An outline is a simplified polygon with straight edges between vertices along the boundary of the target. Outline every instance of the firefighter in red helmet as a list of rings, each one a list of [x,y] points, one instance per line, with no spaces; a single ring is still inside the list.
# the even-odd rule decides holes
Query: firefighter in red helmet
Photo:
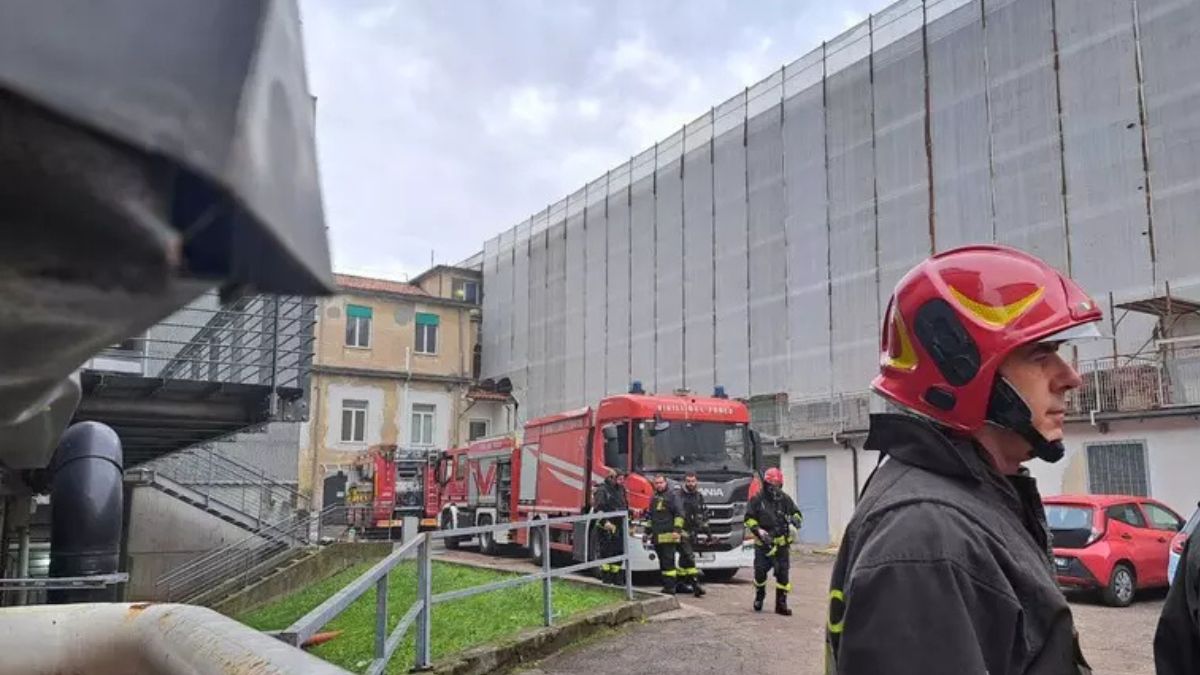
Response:
[[[1087,673],[1069,607],[1057,586],[1045,517],[1036,483],[1022,463],[1035,458],[1053,463],[1061,458],[1066,395],[1082,381],[1058,350],[1065,341],[1098,336],[1099,308],[1077,284],[1032,255],[1001,246],[971,246],[940,253],[920,263],[899,282],[884,317],[879,374],[871,386],[899,411],[872,415],[865,448],[880,451],[881,463],[868,481],[843,538],[831,579],[826,636],[828,673],[951,674],[988,672],[994,675]]]
[[[783,478],[780,469],[772,467],[765,472],[762,490],[752,498],[747,506],[743,527],[755,538],[754,584],[755,588],[754,611],[761,611],[765,596],[768,571],[774,570],[776,593],[775,611],[779,614],[789,616],[793,614],[787,603],[787,594],[792,590],[789,580],[790,558],[790,547],[794,540],[790,527],[800,528],[802,524],[802,515],[791,497],[782,490]]]

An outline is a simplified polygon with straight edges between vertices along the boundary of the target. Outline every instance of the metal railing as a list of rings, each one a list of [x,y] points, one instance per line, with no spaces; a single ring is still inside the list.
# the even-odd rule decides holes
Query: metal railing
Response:
[[[314,299],[294,296],[257,295],[235,300],[222,306],[216,293],[204,294],[142,335],[101,351],[85,365],[85,369],[167,379],[303,388],[311,368],[316,318]]]
[[[263,578],[272,568],[300,550],[313,549],[325,542],[357,540],[361,523],[369,520],[371,506],[332,505],[316,513],[294,514],[276,522],[267,524],[243,538],[204,554],[166,573],[155,582],[155,595],[160,601],[191,602],[217,591],[224,598]],[[382,532],[382,541],[394,541],[393,530],[387,527]]]
[[[1068,413],[1079,416],[1093,416],[1097,414],[1143,412],[1200,405],[1200,353],[1193,351],[1180,355],[1123,356],[1109,357],[1079,362],[1078,369],[1083,385],[1069,394]]]
[[[552,625],[553,617],[552,579],[607,564],[621,563],[624,569],[626,598],[633,600],[632,574],[626,549],[618,556],[593,560],[557,569],[551,569],[550,527],[590,522],[599,519],[616,518],[622,521],[622,542],[628,542],[628,512],[610,512],[515,522],[424,533],[402,545],[351,583],[277,635],[283,641],[294,646],[301,645],[374,586],[376,590],[376,614],[373,658],[365,671],[370,675],[382,673],[411,626],[416,625],[415,669],[429,668],[431,661],[431,610],[437,604],[537,581],[543,581],[543,621],[546,626]],[[518,576],[484,585],[436,594],[432,593],[432,543],[452,535],[458,537],[541,527],[542,544],[542,568],[540,572]],[[389,573],[404,561],[415,556],[417,560],[418,584],[417,599],[408,609],[390,634],[387,630]]]
[[[247,465],[224,454],[209,446],[196,446],[149,462],[144,468],[152,470],[155,476],[162,476],[203,496],[206,503],[213,502],[244,515],[246,522],[261,524],[277,522],[295,514],[297,510],[307,506],[309,499],[294,486],[275,480],[265,470]]]

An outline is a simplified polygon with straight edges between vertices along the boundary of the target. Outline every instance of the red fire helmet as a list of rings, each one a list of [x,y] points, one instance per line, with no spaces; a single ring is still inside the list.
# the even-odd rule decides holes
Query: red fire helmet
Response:
[[[765,472],[764,477],[765,482],[769,483],[777,487],[782,487],[783,483],[783,476],[781,470],[775,467],[771,467]]]
[[[1077,284],[1036,257],[1006,246],[974,245],[939,253],[918,264],[898,283],[885,313],[881,344],[880,372],[871,387],[894,403],[958,431],[971,432],[984,425],[997,371],[1007,356],[1021,345],[1101,336],[1095,324],[1103,316],[1098,306]]]

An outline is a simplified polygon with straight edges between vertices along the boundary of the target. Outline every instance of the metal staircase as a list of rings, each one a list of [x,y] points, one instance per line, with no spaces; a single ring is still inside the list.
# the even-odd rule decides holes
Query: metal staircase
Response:
[[[260,531],[266,525],[288,520],[296,515],[298,510],[307,507],[308,500],[291,485],[276,480],[260,469],[246,465],[206,446],[199,446],[164,457],[126,472],[127,483],[148,485],[250,532]]]

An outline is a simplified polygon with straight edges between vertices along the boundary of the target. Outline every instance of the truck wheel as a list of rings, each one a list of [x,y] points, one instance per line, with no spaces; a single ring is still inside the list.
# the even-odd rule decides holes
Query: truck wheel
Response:
[[[446,532],[451,531],[454,527],[453,519],[451,517],[451,513],[448,511],[442,515],[441,522],[441,529]],[[457,537],[446,537],[443,539],[445,547],[449,550],[457,550],[462,540]]]
[[[705,581],[722,583],[730,581],[738,572],[739,568],[718,568],[716,569],[709,569],[703,570],[703,577]]]
[[[488,555],[496,555],[498,551],[498,547],[493,533],[481,533],[479,536],[479,548],[481,553]],[[488,515],[482,515],[477,521],[477,526],[494,525],[492,516]]]
[[[529,553],[531,560],[541,565],[545,543],[543,539],[543,531],[541,527],[530,528],[529,537]]]
[[[1105,603],[1114,607],[1126,607],[1132,603],[1136,590],[1136,579],[1133,569],[1126,563],[1119,563],[1113,568],[1108,585],[1103,589],[1102,594]]]

